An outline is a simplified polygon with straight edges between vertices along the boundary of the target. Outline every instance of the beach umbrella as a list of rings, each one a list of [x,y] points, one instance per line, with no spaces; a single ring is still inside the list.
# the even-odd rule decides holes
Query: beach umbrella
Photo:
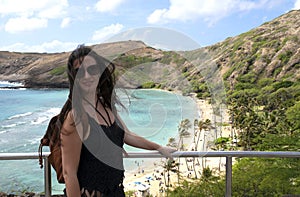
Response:
[[[154,179],[150,176],[146,177],[147,180],[152,180]]]
[[[144,191],[150,188],[149,187],[149,186],[144,184],[140,184],[136,186],[136,189],[140,191]]]

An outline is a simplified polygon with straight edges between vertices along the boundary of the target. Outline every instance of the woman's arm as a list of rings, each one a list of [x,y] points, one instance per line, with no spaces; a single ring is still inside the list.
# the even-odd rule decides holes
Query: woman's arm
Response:
[[[160,153],[168,158],[173,159],[172,155],[170,154],[178,150],[175,149],[175,148],[164,146],[159,145],[156,143],[150,141],[129,131],[127,130],[125,133],[124,142],[129,145],[132,146],[148,150],[156,150],[160,152]]]
[[[161,146],[156,143],[150,141],[129,131],[130,130],[125,130],[125,134],[124,141],[125,143],[131,146],[133,146],[137,148],[140,148],[148,150],[158,150]]]
[[[79,166],[80,155],[82,143],[81,139],[76,129],[72,112],[69,112],[66,119],[63,124],[60,136],[61,140],[62,159],[63,173],[64,178],[66,187],[67,196],[72,197],[81,197],[80,190],[77,176],[78,164]]]
[[[149,150],[156,150],[160,152],[162,154],[171,159],[173,159],[171,155],[172,152],[178,151],[174,148],[170,147],[162,146],[154,142],[152,142],[130,131],[129,130],[126,126],[124,122],[122,121],[120,117],[118,117],[119,121],[121,122],[122,126],[125,131],[124,142],[128,145],[138,148]]]

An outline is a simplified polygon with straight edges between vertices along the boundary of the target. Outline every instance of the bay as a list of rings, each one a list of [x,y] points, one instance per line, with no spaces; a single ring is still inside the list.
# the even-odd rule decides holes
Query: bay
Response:
[[[0,153],[16,153],[37,152],[40,140],[44,133],[50,118],[59,112],[67,97],[68,90],[42,89],[19,89],[0,89]],[[128,90],[126,94],[120,91],[119,96],[126,109],[118,108],[120,115],[131,131],[159,144],[166,145],[170,137],[177,137],[178,127],[181,120],[187,118],[192,122],[198,115],[196,103],[190,97],[186,97],[166,91],[154,90]],[[39,168],[38,160],[16,160],[12,161],[0,161],[0,191],[9,193],[14,192],[30,191],[40,193],[44,191],[44,183],[43,170]],[[57,183],[53,169],[52,172],[52,185],[53,193],[62,193],[63,185]],[[137,162],[137,159],[124,159],[125,171],[135,170]],[[144,151],[125,145],[125,151]],[[150,165],[150,163],[144,162],[144,166]]]

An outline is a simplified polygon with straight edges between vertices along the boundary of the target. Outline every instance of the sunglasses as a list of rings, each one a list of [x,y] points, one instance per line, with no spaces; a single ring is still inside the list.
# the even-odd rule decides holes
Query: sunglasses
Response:
[[[98,74],[100,73],[100,69],[98,65],[92,65],[90,66],[85,69],[83,68],[79,68],[75,69],[76,73],[76,77],[81,78],[83,78],[85,74],[86,70],[87,71],[89,75],[93,76]]]

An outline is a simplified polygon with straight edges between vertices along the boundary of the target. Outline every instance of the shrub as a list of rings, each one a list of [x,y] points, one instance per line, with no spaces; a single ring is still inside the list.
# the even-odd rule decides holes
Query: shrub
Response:
[[[146,89],[150,88],[154,88],[155,87],[155,83],[151,81],[150,82],[146,82],[142,84],[142,88],[146,88]]]
[[[67,66],[59,66],[55,68],[50,71],[50,74],[53,75],[61,75],[65,73],[67,69]]]

